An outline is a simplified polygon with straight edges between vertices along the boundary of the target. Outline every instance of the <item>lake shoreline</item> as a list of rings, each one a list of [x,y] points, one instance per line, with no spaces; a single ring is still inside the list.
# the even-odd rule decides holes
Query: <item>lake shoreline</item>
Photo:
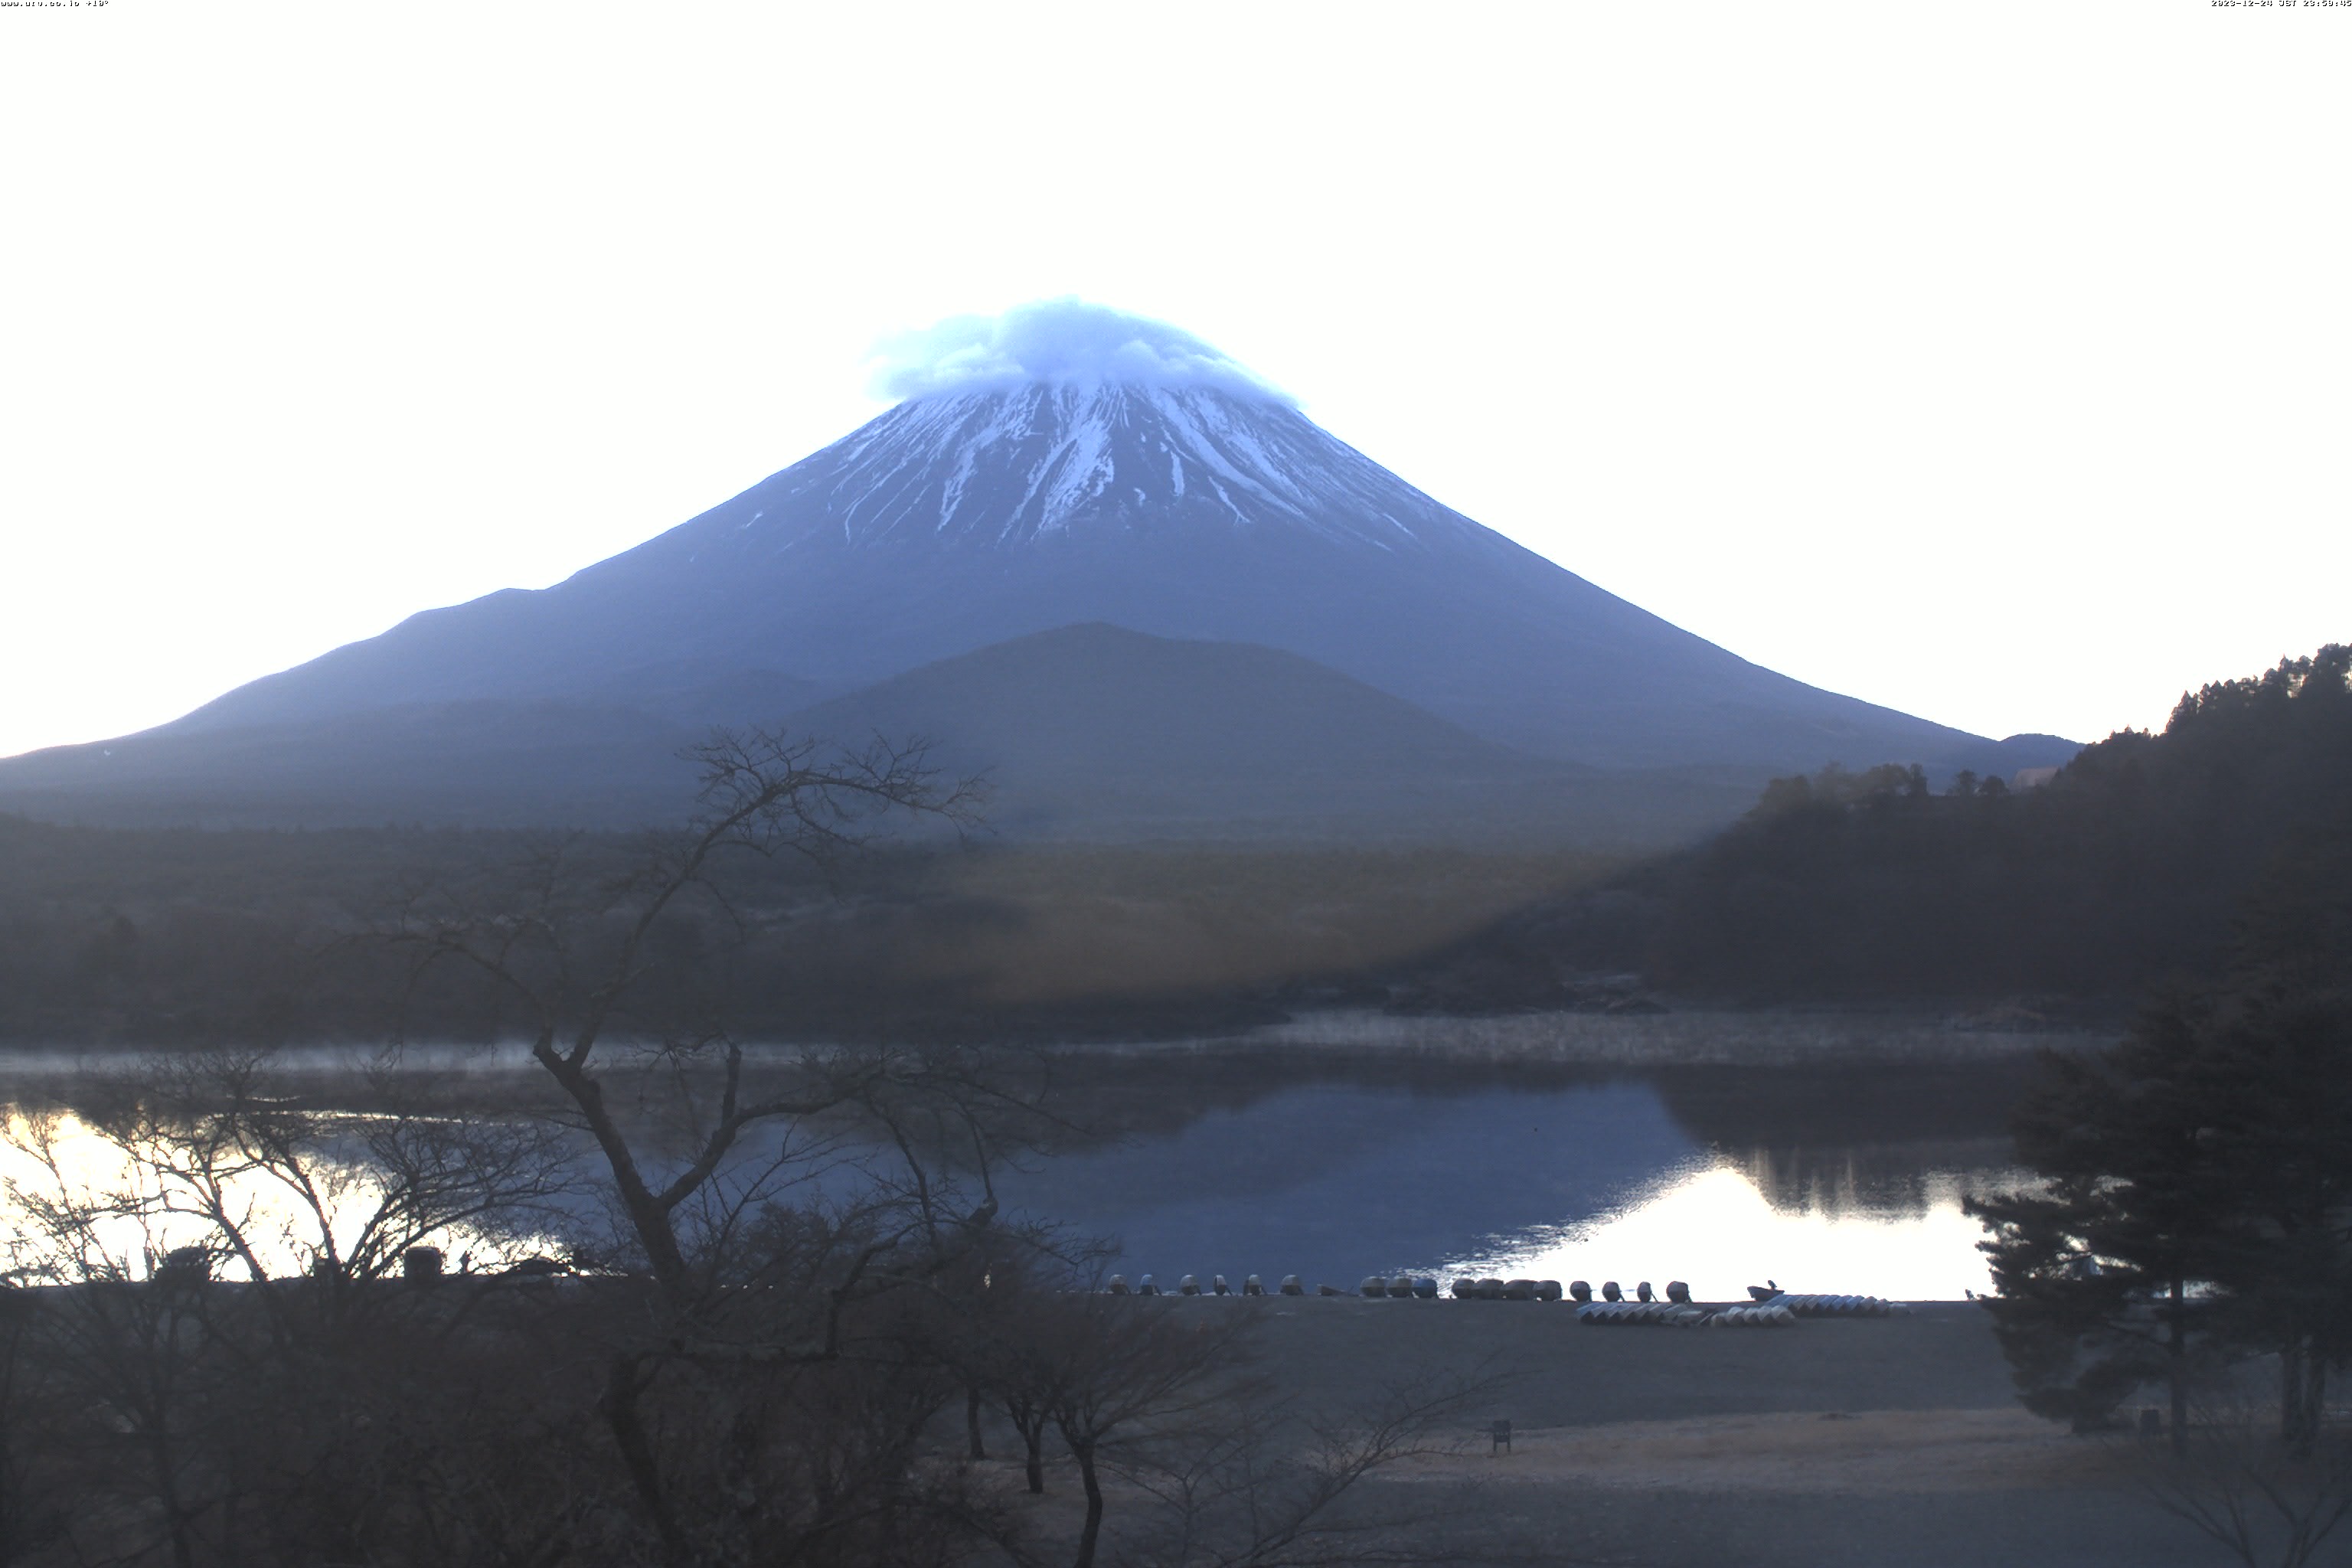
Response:
[[[2102,1048],[2121,1037],[2121,1027],[2004,1024],[1978,1016],[1902,1012],[1688,1010],[1616,1015],[1569,1010],[1487,1016],[1398,1015],[1376,1010],[1336,1008],[1299,1012],[1235,1028],[1165,1037],[987,1040],[959,1048],[1034,1052],[1071,1060],[1228,1058],[1270,1066],[1349,1060],[1408,1062],[1434,1067],[1559,1066],[1626,1068],[1691,1068],[1950,1067],[2028,1061],[2046,1050],[2072,1054]],[[488,1043],[419,1042],[393,1047],[345,1043],[250,1048],[291,1068],[352,1066],[386,1058],[422,1070],[467,1072],[520,1070],[530,1065],[522,1041]],[[114,1045],[0,1045],[0,1073],[63,1074],[146,1058],[198,1056],[206,1047]],[[863,1044],[818,1040],[748,1042],[746,1053],[755,1060],[782,1061],[807,1050],[862,1050]],[[614,1038],[607,1045],[617,1063],[638,1044]]]
[[[1414,1060],[1485,1067],[1522,1064],[1638,1068],[1702,1067],[1950,1066],[2029,1060],[2045,1050],[2073,1053],[2100,1049],[2120,1037],[2120,1029],[1987,1022],[1974,1016],[1909,1012],[1664,1011],[1618,1015],[1568,1011],[1486,1016],[1403,1016],[1371,1010],[1333,1009],[1302,1013],[1244,1029],[1165,1039],[1060,1044],[1052,1047],[1057,1054],[1091,1057],[1243,1056],[1307,1061],[1325,1057]]]

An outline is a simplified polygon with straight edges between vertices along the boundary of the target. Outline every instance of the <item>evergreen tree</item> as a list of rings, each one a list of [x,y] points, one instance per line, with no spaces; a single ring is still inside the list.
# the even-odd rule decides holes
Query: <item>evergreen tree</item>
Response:
[[[2218,1324],[2231,1342],[2280,1357],[2282,1434],[2297,1453],[2307,1453],[2317,1435],[2327,1369],[2352,1360],[2352,1010],[2344,993],[2262,989],[2238,997],[2208,1025],[2209,1041],[2200,1064],[2213,1122],[2221,1187],[2231,1204],[2228,1227],[2212,1268]]]
[[[2040,1191],[1970,1203],[1992,1236],[1984,1243],[2000,1294],[1988,1305],[2028,1408],[2084,1427],[2100,1424],[2143,1381],[2169,1384],[2175,1449],[2184,1443],[2190,1374],[2200,1353],[2276,1355],[2280,1367],[2280,1434],[2295,1452],[2307,1454],[2317,1435],[2328,1369],[2352,1361],[2352,992],[2250,984],[2211,999],[2173,999],[2147,1009],[2126,1042],[2094,1058],[2053,1058],[2047,1085],[2020,1111],[2020,1158],[2046,1179]]]
[[[1983,1243],[2000,1293],[1988,1305],[2028,1408],[2085,1430],[2098,1426],[2141,1383],[2159,1378],[2168,1384],[2175,1445],[2183,1441],[2192,1355],[2206,1337],[2208,1314],[2194,1288],[2211,1279],[2227,1204],[2206,1079],[2198,1064],[2199,1016],[2193,1005],[2177,1000],[2148,1008],[2129,1040],[2098,1058],[2050,1057],[2046,1086],[2021,1107],[2016,1126],[2021,1160],[2047,1180],[2040,1192],[1971,1200],[1969,1208],[1993,1234]]]

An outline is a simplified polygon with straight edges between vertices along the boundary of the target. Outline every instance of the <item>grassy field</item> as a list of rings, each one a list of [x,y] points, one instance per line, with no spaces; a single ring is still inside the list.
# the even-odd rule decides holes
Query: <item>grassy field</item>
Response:
[[[982,975],[987,1001],[1006,1004],[1195,994],[1341,974],[1439,947],[1527,903],[1596,880],[1622,863],[1607,856],[1570,851],[1487,852],[1444,848],[1333,849],[1170,846],[988,848],[929,863],[928,895],[937,907],[987,913],[990,918],[935,926],[921,956],[936,971]]]
[[[1261,1315],[1260,1363],[1278,1392],[1309,1410],[1343,1411],[1391,1381],[1444,1372],[1495,1376],[1494,1392],[1460,1414],[1453,1453],[1406,1460],[1368,1483],[1367,1510],[1425,1515],[1413,1531],[1363,1542],[1363,1561],[1411,1544],[1446,1563],[1644,1564],[1658,1568],[1983,1568],[1987,1564],[2201,1566],[2232,1560],[2162,1512],[2143,1494],[2153,1456],[2135,1439],[2079,1438],[2021,1411],[1985,1316],[1971,1305],[1927,1305],[1902,1318],[1804,1321],[1783,1331],[1605,1329],[1580,1326],[1570,1307],[1540,1303],[1208,1298],[1182,1302],[1185,1312]],[[1075,1479],[1064,1464],[1031,1509],[1033,1527],[1051,1536],[1074,1520]],[[1512,1422],[1511,1451],[1498,1454],[1486,1433],[1496,1418]]]

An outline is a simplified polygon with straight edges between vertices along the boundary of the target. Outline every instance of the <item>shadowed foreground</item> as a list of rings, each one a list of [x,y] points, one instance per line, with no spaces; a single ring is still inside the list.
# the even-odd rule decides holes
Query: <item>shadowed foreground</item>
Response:
[[[1570,1307],[1538,1303],[1206,1298],[1182,1302],[1184,1311],[1263,1314],[1262,1365],[1281,1390],[1310,1405],[1339,1404],[1384,1379],[1434,1370],[1502,1373],[1495,1393],[1464,1413],[1460,1452],[1402,1460],[1364,1481],[1366,1511],[1406,1515],[1425,1491],[1437,1517],[1405,1539],[1367,1545],[1366,1557],[1409,1544],[1460,1563],[1580,1563],[1675,1565],[1915,1565],[2220,1563],[2231,1559],[2163,1514],[2136,1489],[2147,1458],[2130,1443],[2076,1437],[2021,1410],[1988,1321],[1971,1305],[1924,1305],[1907,1318],[1804,1322],[1788,1331],[1602,1330],[1579,1324]],[[1027,1519],[1040,1537],[1076,1518],[1074,1486],[1056,1474]],[[1487,1423],[1512,1422],[1512,1451],[1493,1453]],[[1467,1479],[1478,1489],[1466,1509],[1453,1484]],[[1018,1489],[1018,1466],[1003,1466],[1009,1490]]]

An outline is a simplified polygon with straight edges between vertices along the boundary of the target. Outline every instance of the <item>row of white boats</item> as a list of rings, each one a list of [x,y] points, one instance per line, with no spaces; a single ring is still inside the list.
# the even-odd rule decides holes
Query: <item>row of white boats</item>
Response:
[[[1617,1281],[1605,1281],[1597,1294],[1589,1282],[1462,1277],[1451,1282],[1450,1292],[1455,1300],[1574,1300],[1580,1321],[1597,1325],[1662,1326],[1787,1326],[1807,1317],[1887,1316],[1910,1310],[1906,1304],[1873,1296],[1782,1291],[1777,1286],[1749,1287],[1750,1303],[1716,1308],[1695,1303],[1686,1281],[1668,1281],[1662,1300],[1648,1281],[1641,1281],[1629,1300]],[[1111,1275],[1105,1288],[1112,1295],[1225,1296],[1236,1293],[1223,1275],[1214,1275],[1205,1288],[1195,1275],[1186,1274],[1172,1290],[1164,1290],[1149,1273],[1131,1288],[1123,1275]],[[1430,1276],[1367,1276],[1352,1293],[1365,1299],[1436,1299],[1440,1293],[1438,1279]],[[1297,1297],[1309,1293],[1298,1275],[1285,1275],[1271,1293]],[[1259,1275],[1246,1276],[1238,1294],[1261,1297],[1270,1293]],[[1350,1294],[1329,1284],[1318,1284],[1312,1293],[1328,1298]]]

